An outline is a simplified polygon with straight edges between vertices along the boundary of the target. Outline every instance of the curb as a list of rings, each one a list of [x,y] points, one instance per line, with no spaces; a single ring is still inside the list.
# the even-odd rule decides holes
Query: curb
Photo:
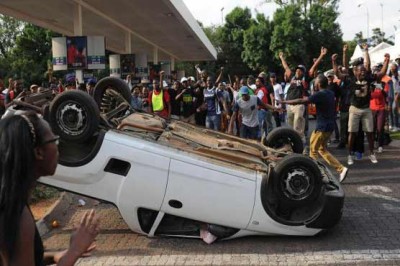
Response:
[[[60,196],[56,202],[52,205],[45,215],[41,219],[36,222],[36,226],[38,230],[40,235],[43,236],[49,232],[52,228],[52,224],[51,226],[52,221],[56,220],[60,220],[60,215],[65,215],[66,211],[67,213],[68,208],[72,203],[72,194],[66,192],[62,192]]]

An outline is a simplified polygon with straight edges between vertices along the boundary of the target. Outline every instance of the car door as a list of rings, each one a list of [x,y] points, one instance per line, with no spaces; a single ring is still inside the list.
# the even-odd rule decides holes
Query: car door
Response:
[[[163,212],[199,221],[237,228],[245,228],[248,224],[253,211],[255,192],[255,172],[250,171],[246,172],[241,172],[225,167],[203,162],[197,164],[171,159],[167,189],[162,208]]]

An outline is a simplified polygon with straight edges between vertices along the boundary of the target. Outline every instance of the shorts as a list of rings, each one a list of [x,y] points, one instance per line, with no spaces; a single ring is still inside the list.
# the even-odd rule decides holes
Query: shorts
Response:
[[[357,133],[359,130],[359,126],[360,120],[362,124],[362,128],[364,132],[372,132],[374,131],[373,122],[373,117],[372,112],[369,108],[365,108],[361,109],[353,106],[350,106],[349,110],[349,114],[348,131],[353,133]]]

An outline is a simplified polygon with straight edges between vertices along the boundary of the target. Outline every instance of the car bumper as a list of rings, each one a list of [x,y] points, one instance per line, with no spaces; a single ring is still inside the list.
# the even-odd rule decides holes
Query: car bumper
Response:
[[[345,193],[339,182],[325,166],[319,163],[321,169],[328,178],[329,182],[326,186],[324,201],[321,211],[318,217],[310,223],[305,226],[309,228],[322,229],[328,229],[334,227],[339,221],[341,219],[343,210]]]

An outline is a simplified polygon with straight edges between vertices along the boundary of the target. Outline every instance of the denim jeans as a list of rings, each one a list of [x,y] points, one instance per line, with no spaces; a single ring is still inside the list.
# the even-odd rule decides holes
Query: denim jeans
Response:
[[[271,132],[274,127],[273,121],[273,117],[271,112],[263,109],[259,109],[261,110],[258,110],[259,131],[257,136],[260,140],[264,133],[264,131],[266,135],[270,132]]]
[[[221,130],[220,129],[221,119],[221,115],[217,114],[219,115],[207,115],[206,118],[206,128],[213,129],[217,131]]]
[[[240,130],[240,136],[241,138],[250,139],[257,139],[257,137],[259,130],[259,126],[253,127],[249,127],[243,124],[242,123]]]

